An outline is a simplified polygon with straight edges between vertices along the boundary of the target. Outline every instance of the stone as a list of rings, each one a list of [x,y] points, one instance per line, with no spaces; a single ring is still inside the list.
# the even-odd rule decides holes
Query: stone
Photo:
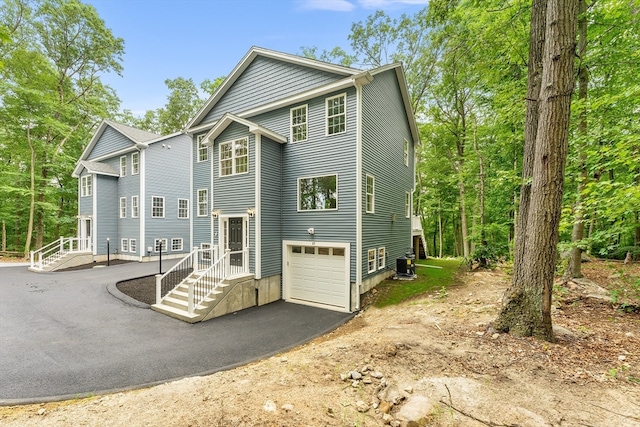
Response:
[[[392,403],[382,400],[379,405],[378,408],[379,411],[385,414],[388,414],[393,406]]]
[[[392,420],[393,422],[393,417],[389,414],[385,413],[384,415],[383,413],[382,419],[385,424],[390,424]]]
[[[624,361],[626,360],[626,356],[624,355],[619,355],[618,358],[619,361]]]
[[[37,415],[43,416],[44,414],[45,416],[46,410],[45,408],[41,408],[37,411]]]
[[[413,392],[413,388],[412,386],[408,386],[404,388],[404,391],[410,394],[414,393]]]
[[[362,379],[362,374],[357,371],[351,371],[349,374],[349,378],[356,380],[358,380]]]
[[[494,333],[491,338],[494,340],[499,338],[500,334],[498,333]]]
[[[292,404],[286,403],[288,404],[283,404],[281,407],[284,411],[289,412],[293,411],[294,407],[294,405]]]
[[[355,406],[357,411],[363,413],[367,412],[369,409],[369,405],[363,401],[361,400],[360,400],[356,402]]]
[[[377,371],[372,371],[374,372],[370,372],[369,375],[374,378],[379,379],[383,378],[383,374],[381,372]]]
[[[363,383],[364,384],[372,384],[373,381],[372,380],[370,377],[365,377],[365,379],[364,377],[362,381]]]
[[[343,373],[342,374],[341,372],[340,377],[342,381],[347,381],[345,380],[349,379],[349,374]]]
[[[269,400],[267,400],[264,405],[263,408],[264,411],[269,412],[276,412],[277,408],[275,403],[273,401]]]
[[[378,393],[377,397],[381,400],[386,400],[384,401],[392,402],[395,406],[402,402],[406,398],[405,394],[398,389],[395,385],[389,385]]]
[[[412,395],[400,409],[396,415],[396,419],[402,419],[411,422],[418,422],[422,419],[426,418],[432,411],[434,407],[434,403],[428,398],[422,395]]]
[[[352,382],[352,386],[353,388],[357,388],[359,386],[360,382],[357,380],[353,380]]]

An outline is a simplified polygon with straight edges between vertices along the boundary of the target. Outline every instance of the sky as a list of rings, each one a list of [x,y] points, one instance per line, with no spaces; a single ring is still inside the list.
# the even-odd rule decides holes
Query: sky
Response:
[[[299,55],[304,47],[317,47],[319,52],[338,46],[350,52],[348,37],[352,23],[363,21],[377,10],[383,10],[394,19],[405,13],[413,14],[425,7],[428,0],[82,0],[93,5],[112,33],[125,40],[125,53],[122,64],[124,69],[121,77],[114,73],[102,77],[102,82],[114,88],[121,101],[121,109],[127,109],[140,116],[147,110],[157,109],[165,105],[168,93],[164,80],[180,77],[192,78],[197,85],[204,80],[227,75],[253,46]]]

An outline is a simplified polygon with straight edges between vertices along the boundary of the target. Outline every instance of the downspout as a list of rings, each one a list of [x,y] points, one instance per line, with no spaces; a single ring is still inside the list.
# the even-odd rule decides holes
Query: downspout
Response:
[[[255,191],[254,224],[255,222],[254,231],[255,235],[254,239],[255,243],[254,254],[255,252],[254,259],[255,265],[254,267],[255,279],[261,279],[261,143],[261,134],[257,133],[255,134]]]
[[[362,285],[362,258],[363,254],[362,229],[362,173],[363,169],[362,162],[362,148],[363,144],[362,139],[362,85],[357,81],[355,82],[356,94],[356,185],[356,255],[356,289],[357,293],[356,298],[355,311],[359,310],[361,289]],[[350,301],[350,308],[352,302]]]
[[[98,222],[97,198],[98,190],[98,183],[97,174],[93,173],[92,176],[92,220],[91,224],[92,232],[92,236],[93,256],[97,255]]]
[[[187,134],[191,138],[190,149],[190,154],[189,158],[190,162],[189,167],[189,198],[188,196],[189,204],[189,222],[190,244],[188,248],[190,252],[194,246],[193,219],[195,215],[193,200],[194,200],[193,194],[193,164],[195,160],[194,157],[195,148],[197,147],[197,142],[194,148],[194,139],[193,135]]]
[[[139,213],[138,211],[139,221],[140,242],[139,249],[140,253],[139,258],[142,263],[146,249],[146,243],[145,239],[146,235],[146,217],[147,213],[146,208],[146,149],[140,149],[140,177],[139,182],[140,186],[139,207]]]

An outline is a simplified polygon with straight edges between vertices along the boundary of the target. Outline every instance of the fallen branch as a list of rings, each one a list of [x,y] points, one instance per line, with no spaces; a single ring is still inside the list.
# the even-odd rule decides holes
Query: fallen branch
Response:
[[[591,404],[591,405],[603,410],[622,417],[638,421],[640,421],[640,418],[634,416],[622,414],[617,412],[600,406],[595,404]]]
[[[522,427],[517,424],[501,424],[495,423],[491,421],[486,421],[478,418],[444,401],[440,400],[439,402],[462,415],[487,426],[492,427]]]

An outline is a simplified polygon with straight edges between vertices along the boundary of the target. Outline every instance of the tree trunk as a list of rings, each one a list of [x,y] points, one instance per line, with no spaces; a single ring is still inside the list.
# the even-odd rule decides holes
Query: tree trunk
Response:
[[[550,0],[543,6],[544,1],[535,0],[532,10],[532,21],[530,39],[532,52],[538,42],[540,31],[544,28],[544,45],[542,59],[542,76],[538,106],[538,125],[535,138],[533,161],[529,199],[521,203],[516,256],[512,283],[505,297],[505,303],[494,326],[498,330],[524,336],[533,336],[553,342],[551,318],[551,297],[556,258],[559,225],[567,150],[571,100],[575,80],[573,68],[578,0]],[[532,118],[528,114],[536,112],[527,108],[526,130],[530,132],[529,125]],[[543,10],[546,14],[545,20],[539,16]],[[530,155],[525,144],[525,157]],[[530,59],[536,60],[535,51]]]
[[[33,231],[35,208],[35,164],[36,158],[35,149],[31,140],[30,135],[29,127],[27,127],[27,138],[30,150],[30,197],[29,216],[27,228],[27,234],[24,247],[24,257],[29,257],[30,254],[31,242]]]
[[[468,258],[470,254],[469,246],[468,231],[468,225],[466,204],[465,199],[466,189],[463,176],[461,172],[459,172],[458,184],[460,201],[459,199],[461,238],[461,250],[463,258]]]
[[[578,179],[576,201],[574,207],[574,221],[571,240],[572,244],[571,254],[565,274],[565,278],[578,278],[582,277],[581,269],[582,255],[582,250],[581,242],[584,237],[584,229],[583,196],[582,194],[587,183],[588,177],[585,150],[583,146],[586,142],[588,130],[587,129],[587,108],[586,104],[588,85],[588,74],[585,62],[586,57],[587,39],[586,0],[579,0],[579,8],[578,35],[579,39],[578,48],[578,56],[580,59],[580,65],[578,73],[578,98],[580,101],[581,110],[579,114],[578,133],[581,142],[577,143],[580,174]]]
[[[2,250],[3,252],[7,250],[6,247],[6,224],[4,220],[2,222]]]
[[[439,248],[439,258],[443,258],[443,234],[442,213],[441,202],[442,201],[438,200],[438,226]]]
[[[479,151],[477,137],[477,123],[475,123],[473,136],[474,140],[474,150],[478,158],[479,166],[479,175],[478,173],[479,181],[479,208],[480,230],[480,243],[482,248],[486,248],[487,244],[485,226],[485,186],[484,163],[483,158]],[[486,256],[486,251],[482,251],[483,254],[479,260],[480,267],[487,267],[488,263]]]

